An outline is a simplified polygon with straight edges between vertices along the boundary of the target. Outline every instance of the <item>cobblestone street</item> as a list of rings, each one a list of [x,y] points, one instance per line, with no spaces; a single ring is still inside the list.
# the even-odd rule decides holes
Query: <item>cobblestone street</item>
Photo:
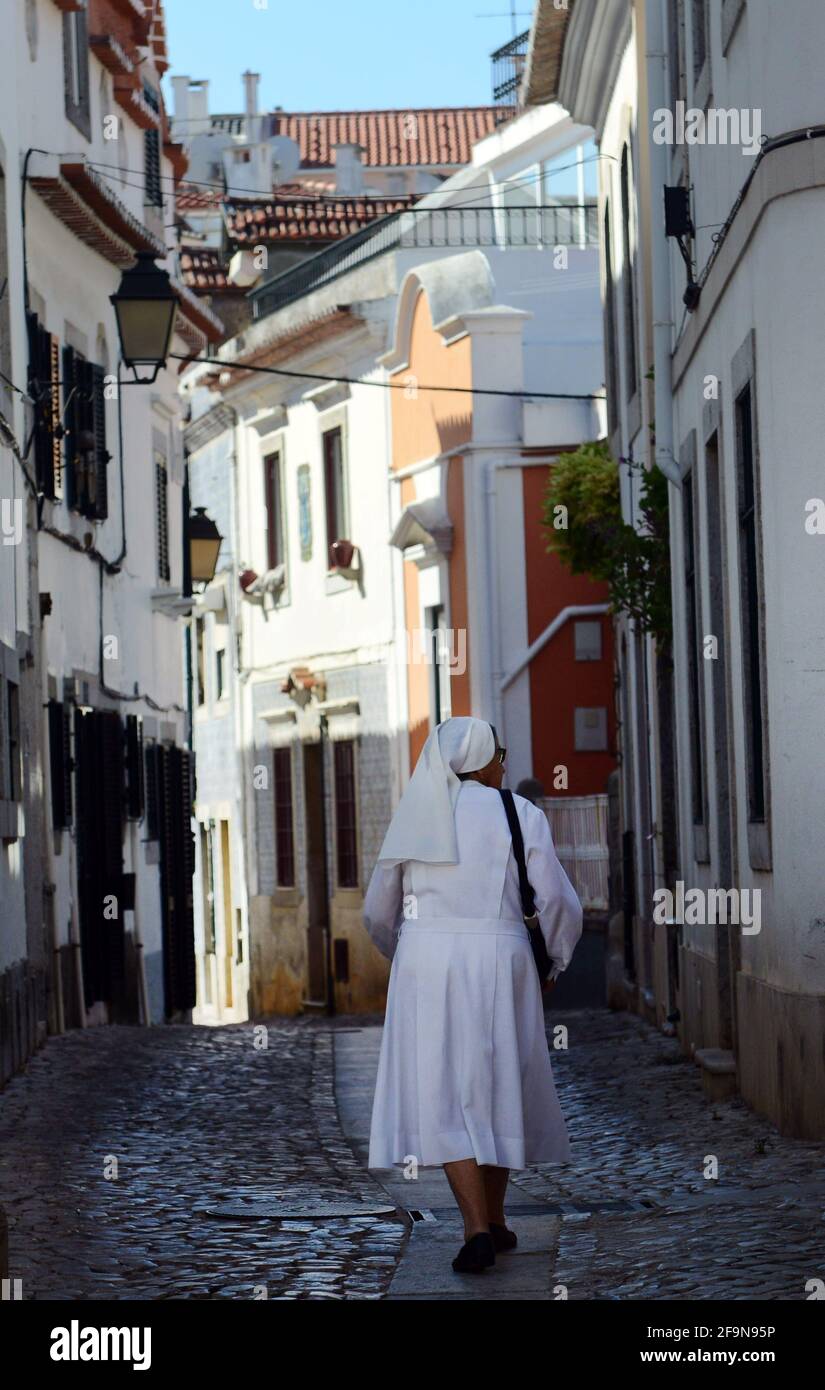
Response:
[[[9,1215],[10,1277],[22,1279],[22,1298],[232,1299],[269,1298],[378,1298],[386,1290],[402,1244],[403,1225],[371,1217],[318,1221],[240,1221],[207,1215],[209,1204],[247,1197],[318,1206],[319,1202],[376,1204],[384,1196],[357,1164],[337,1128],[332,1087],[332,1036],[327,1024],[279,1021],[269,1027],[269,1048],[256,1050],[254,1025],[217,1029],[184,1027],[95,1029],[52,1039],[0,1098],[0,1203]],[[118,1161],[117,1178],[104,1176],[112,1156]]]
[[[583,1011],[547,1015],[551,1027],[562,1022],[569,1028],[569,1052],[553,1054],[555,1076],[573,1147],[574,1162],[568,1169],[527,1169],[514,1179],[519,1189],[554,1203],[571,1203],[561,1220],[553,1284],[568,1287],[568,1297],[578,1299],[805,1299],[808,1280],[825,1280],[825,1147],[784,1138],[737,1099],[716,1103],[705,1100],[698,1067],[683,1055],[677,1043],[632,1014]],[[703,1176],[713,1156],[717,1161],[717,1178]]]
[[[254,1025],[223,1028],[96,1029],[52,1039],[0,1096],[0,1202],[9,1217],[10,1277],[22,1280],[23,1299],[317,1298],[374,1299],[386,1296],[406,1246],[401,1213],[366,1214],[387,1205],[387,1194],[360,1165],[339,1127],[334,1095],[335,1037],[358,1057],[359,1035],[374,1044],[376,1019],[278,1021],[269,1026],[266,1050]],[[547,1202],[547,1296],[575,1299],[806,1299],[808,1280],[825,1278],[823,1147],[782,1138],[738,1101],[706,1102],[697,1068],[680,1054],[677,1044],[633,1016],[590,1010],[548,1015],[548,1024],[569,1027],[569,1051],[553,1053],[556,1078],[575,1153],[570,1168],[532,1168],[516,1175],[509,1200],[517,1232],[520,1200]],[[236,1204],[252,1209],[260,1201],[318,1213],[331,1203],[356,1215],[239,1219]],[[456,1297],[496,1298],[495,1274],[467,1290],[456,1276]],[[711,1155],[718,1160],[718,1178],[704,1177]]]

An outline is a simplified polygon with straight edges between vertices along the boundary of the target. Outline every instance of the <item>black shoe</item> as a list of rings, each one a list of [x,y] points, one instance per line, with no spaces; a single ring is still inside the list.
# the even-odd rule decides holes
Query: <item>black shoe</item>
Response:
[[[508,1251],[516,1247],[518,1243],[516,1234],[504,1225],[501,1225],[491,1222],[489,1227],[494,1246],[496,1252]]]
[[[465,1243],[452,1263],[453,1271],[465,1273],[481,1273],[484,1269],[495,1265],[495,1247],[491,1235],[486,1232],[481,1232],[474,1235]]]

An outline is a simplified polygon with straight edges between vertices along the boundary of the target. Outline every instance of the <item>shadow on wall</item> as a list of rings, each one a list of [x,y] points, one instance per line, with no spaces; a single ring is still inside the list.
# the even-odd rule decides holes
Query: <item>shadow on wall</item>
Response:
[[[545,996],[545,1008],[549,1014],[564,1010],[606,1007],[606,962],[607,914],[586,914],[583,931],[569,966],[559,979],[554,989]]]

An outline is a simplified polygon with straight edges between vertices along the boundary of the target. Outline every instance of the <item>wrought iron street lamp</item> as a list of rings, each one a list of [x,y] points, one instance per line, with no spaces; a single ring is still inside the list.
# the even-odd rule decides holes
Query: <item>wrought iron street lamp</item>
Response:
[[[118,292],[110,297],[116,313],[123,363],[134,372],[135,380],[145,384],[154,382],[168,355],[178,302],[178,298],[166,270],[158,266],[151,251],[140,251],[136,263],[124,272]],[[154,368],[152,376],[138,377],[137,367]]]
[[[188,539],[190,563],[190,576],[193,583],[209,584],[214,579],[222,538],[214,521],[206,515],[206,509],[198,506],[188,520]]]

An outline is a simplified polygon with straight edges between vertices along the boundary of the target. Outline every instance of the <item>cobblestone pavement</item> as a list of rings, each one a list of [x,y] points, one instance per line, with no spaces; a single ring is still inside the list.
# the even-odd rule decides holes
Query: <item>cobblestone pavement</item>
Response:
[[[329,1020],[270,1021],[265,1051],[255,1047],[256,1026],[93,1029],[52,1039],[0,1096],[0,1201],[9,1219],[11,1276],[22,1280],[22,1298],[377,1299],[385,1295],[404,1247],[405,1227],[387,1214],[239,1220],[219,1211],[221,1202],[283,1201],[317,1211],[320,1203],[381,1207],[386,1195],[357,1163],[339,1128],[333,1089],[332,1033]],[[553,1052],[555,1075],[575,1154],[571,1166],[537,1166],[514,1175],[509,1204],[517,1209],[520,1192],[546,1201],[561,1217],[552,1261],[554,1289],[572,1299],[806,1299],[808,1280],[825,1279],[825,1145],[784,1139],[739,1101],[706,1102],[698,1068],[681,1054],[677,1043],[632,1015],[591,1010],[548,1014],[549,1036],[560,1022],[569,1029],[569,1050]],[[333,1027],[351,1028],[381,1019],[341,1019]],[[718,1177],[705,1177],[711,1157],[718,1161]]]
[[[292,1203],[385,1204],[385,1195],[356,1162],[338,1127],[333,1088],[332,1037],[327,1020],[301,1019],[270,1024],[267,1050],[256,1050],[254,1025],[219,1028],[100,1028],[52,1039],[0,1096],[0,1202],[9,1217],[10,1277],[22,1280],[22,1299],[380,1298],[387,1289],[403,1244],[406,1229],[396,1218],[362,1216],[322,1220],[234,1220],[207,1215],[204,1208],[227,1199],[285,1199]],[[117,1176],[105,1177],[116,1158]]]
[[[782,1138],[768,1121],[759,1118],[738,1099],[712,1103],[705,1099],[699,1068],[682,1053],[678,1043],[633,1015],[586,1010],[568,1013],[548,1011],[548,1036],[559,1023],[568,1027],[568,1051],[553,1051],[554,1072],[575,1158],[570,1166],[538,1166],[514,1175],[514,1187],[563,1207],[553,1281],[572,1299],[715,1299],[806,1300],[808,1280],[825,1280],[825,1145]],[[705,1176],[716,1158],[718,1177]]]

